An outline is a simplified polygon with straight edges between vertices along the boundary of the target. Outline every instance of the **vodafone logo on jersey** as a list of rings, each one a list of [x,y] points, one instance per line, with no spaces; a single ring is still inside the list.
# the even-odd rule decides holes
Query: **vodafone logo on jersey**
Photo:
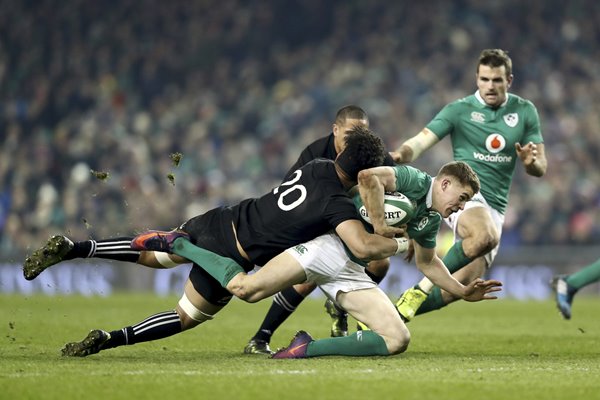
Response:
[[[489,135],[486,139],[485,144],[486,148],[490,153],[494,154],[498,153],[504,149],[506,145],[506,141],[505,140],[500,134],[494,133]]]
[[[497,133],[491,133],[486,139],[485,144],[486,148],[490,154],[482,154],[478,152],[473,152],[473,157],[478,160],[483,161],[495,163],[508,163],[512,162],[513,157],[509,155],[497,154],[500,152],[506,147],[506,141],[503,136]]]

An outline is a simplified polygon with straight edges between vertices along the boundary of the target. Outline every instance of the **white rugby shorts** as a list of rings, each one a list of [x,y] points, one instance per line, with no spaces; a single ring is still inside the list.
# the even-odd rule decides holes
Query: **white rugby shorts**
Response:
[[[339,292],[349,292],[364,289],[376,288],[377,284],[365,273],[365,268],[359,264],[351,260],[347,254],[341,239],[336,234],[331,232],[318,237],[310,241],[286,250],[291,255],[299,262],[304,269],[307,277],[307,281],[315,283],[330,299],[337,303],[336,297]]]

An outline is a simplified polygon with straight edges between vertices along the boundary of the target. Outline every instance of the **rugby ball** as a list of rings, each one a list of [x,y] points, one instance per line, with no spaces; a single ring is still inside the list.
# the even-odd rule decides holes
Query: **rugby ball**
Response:
[[[386,223],[390,226],[399,226],[407,223],[411,219],[413,218],[415,211],[413,203],[404,194],[397,192],[392,193],[384,193],[384,210]],[[364,221],[370,224],[372,223],[359,195],[356,195],[354,200],[360,214]]]

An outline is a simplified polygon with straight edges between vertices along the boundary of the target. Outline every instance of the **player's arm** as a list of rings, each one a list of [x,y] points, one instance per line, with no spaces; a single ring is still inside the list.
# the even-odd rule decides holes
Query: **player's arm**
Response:
[[[418,134],[407,140],[403,143],[400,146],[395,152],[389,152],[396,163],[408,163],[413,161],[419,157],[422,153],[430,148],[440,140],[432,131],[427,128],[423,128]]]
[[[545,153],[545,147],[543,143],[537,143],[529,142],[522,146],[518,141],[515,145],[516,151],[524,166],[526,171],[528,174],[536,177],[540,177],[544,175],[547,169],[547,161]]]
[[[406,251],[408,247],[408,241],[405,237],[399,238],[388,238],[367,232],[363,225],[359,220],[351,219],[338,224],[335,230],[338,235],[352,253],[358,258],[366,261],[386,258]]]
[[[487,299],[493,299],[497,298],[488,294],[500,290],[501,282],[493,280],[484,281],[481,279],[477,279],[465,286],[458,281],[451,275],[441,259],[436,254],[435,249],[425,248],[414,241],[415,255],[416,264],[419,270],[430,280],[436,285],[450,293],[458,298],[461,298],[467,301],[477,301]]]
[[[376,233],[384,236],[391,237],[400,232],[395,228],[386,225],[384,212],[384,192],[394,192],[396,189],[396,175],[393,167],[382,166],[368,169],[360,171],[358,175],[358,187],[361,198],[369,215],[372,225]]]

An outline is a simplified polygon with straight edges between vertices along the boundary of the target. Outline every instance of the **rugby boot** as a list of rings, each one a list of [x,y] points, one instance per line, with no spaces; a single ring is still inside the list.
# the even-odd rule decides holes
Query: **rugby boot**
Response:
[[[23,265],[23,272],[25,279],[30,280],[34,279],[47,268],[62,261],[65,255],[74,247],[74,243],[66,237],[61,235],[55,235],[48,239],[45,245],[39,249],[35,250],[32,255],[27,257]]]

